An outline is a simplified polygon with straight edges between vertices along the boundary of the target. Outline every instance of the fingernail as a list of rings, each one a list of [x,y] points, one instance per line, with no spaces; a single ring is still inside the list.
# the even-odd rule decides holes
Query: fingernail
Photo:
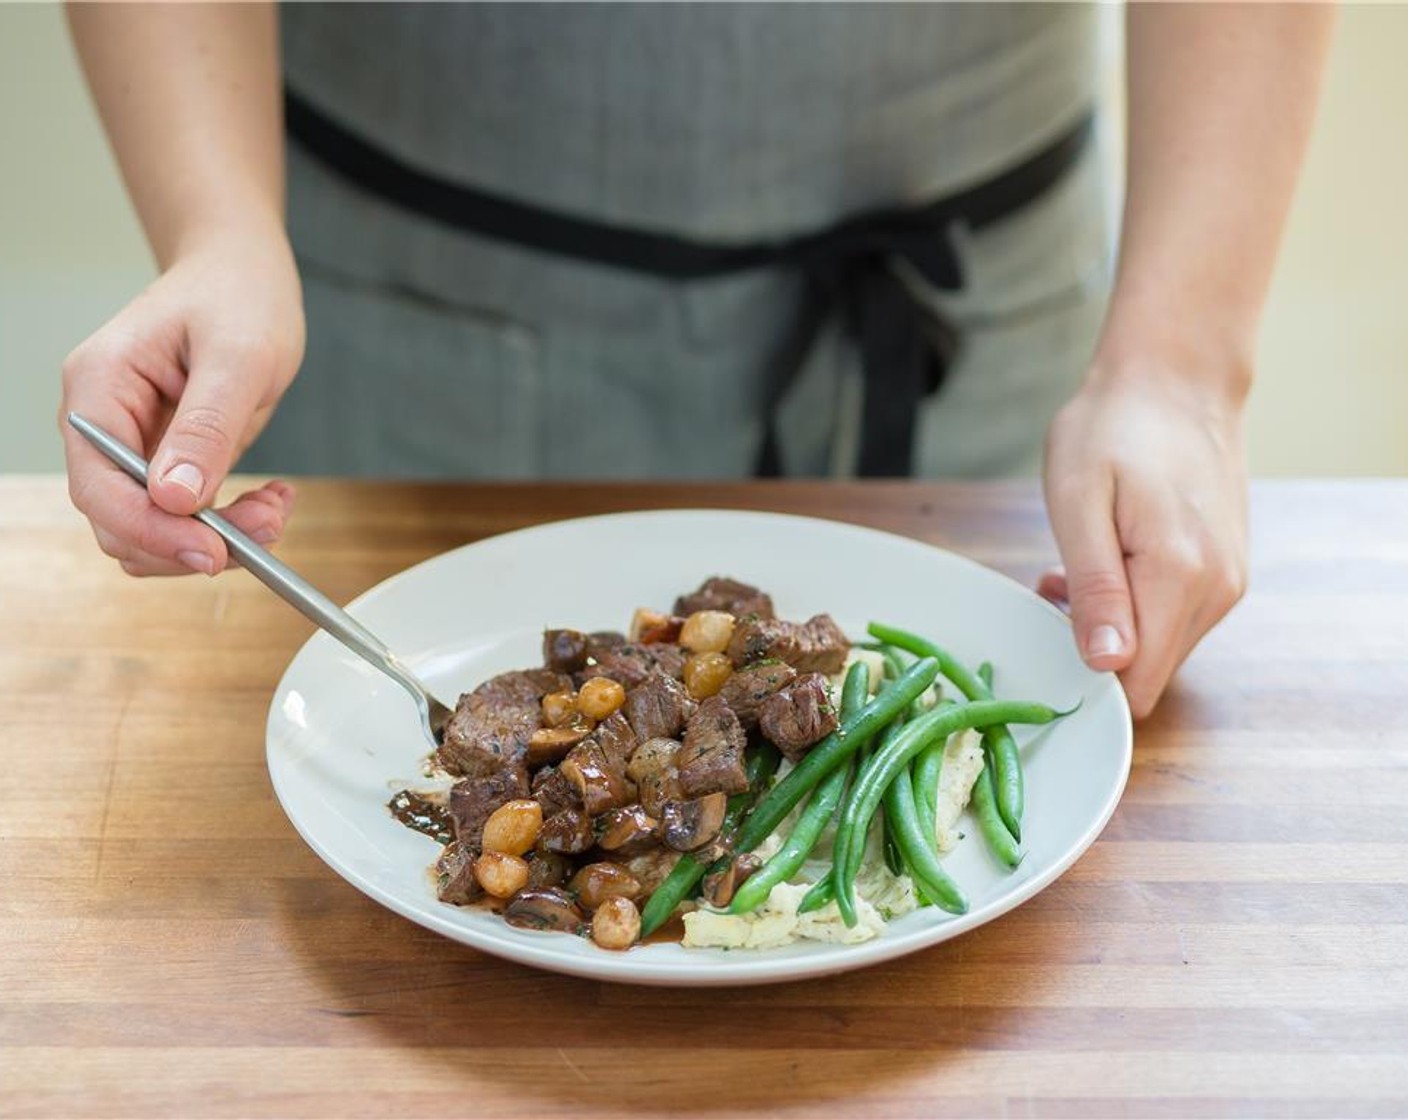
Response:
[[[215,569],[214,560],[210,555],[197,551],[182,551],[177,554],[177,560],[193,570],[208,575],[213,575]]]
[[[205,484],[204,477],[200,469],[191,463],[181,462],[168,469],[162,477],[162,481],[177,484],[188,490],[199,500],[202,495]]]
[[[1120,654],[1124,648],[1124,641],[1118,630],[1112,626],[1107,624],[1098,626],[1090,633],[1086,646],[1087,655],[1093,658]]]
[[[250,535],[254,541],[262,545],[273,544],[278,538],[278,534],[274,528],[265,525]]]

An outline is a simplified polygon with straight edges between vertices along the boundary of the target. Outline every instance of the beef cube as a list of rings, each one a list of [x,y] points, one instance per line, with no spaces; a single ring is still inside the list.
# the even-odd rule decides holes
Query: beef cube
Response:
[[[704,700],[686,725],[682,745],[675,758],[681,787],[688,798],[697,798],[709,793],[720,791],[730,794],[744,792],[749,788],[744,762],[746,735],[736,715],[719,696]]]
[[[545,666],[552,671],[563,673],[574,673],[586,665],[589,651],[590,639],[586,633],[569,629],[548,629],[543,632],[543,658]]]
[[[682,684],[673,678],[657,672],[635,687],[628,691],[622,708],[631,727],[638,739],[642,741],[652,738],[676,736],[694,710],[695,704]]]
[[[445,729],[444,742],[436,754],[437,763],[452,774],[478,777],[502,768],[520,766],[526,757],[529,741],[541,722],[541,700],[548,692],[572,690],[572,678],[549,670],[534,669],[500,674],[459,699],[455,712]]]
[[[681,676],[687,655],[681,647],[672,643],[661,642],[649,644],[629,643],[612,648],[602,649],[594,657],[594,662],[575,675],[578,686],[593,677],[606,676],[619,682],[629,689],[641,684],[650,676],[657,672],[677,679]]]
[[[444,848],[435,865],[437,896],[443,902],[458,905],[466,905],[483,896],[484,892],[473,873],[474,853],[458,844],[453,842]]]
[[[575,788],[565,775],[560,772],[557,767],[547,766],[533,776],[531,787],[532,797],[539,802],[545,820],[566,808],[581,807],[581,801]]]
[[[759,709],[759,725],[762,732],[788,758],[796,762],[813,746],[838,726],[838,716],[829,696],[827,679],[819,673],[808,673],[764,700]]]
[[[450,789],[449,810],[458,844],[468,852],[477,855],[481,846],[484,823],[493,812],[508,801],[529,796],[530,788],[526,767],[501,766],[497,771],[479,776],[464,778]]]
[[[757,660],[774,659],[784,661],[800,672],[837,673],[843,667],[850,645],[848,638],[829,615],[821,614],[802,624],[774,619],[744,619],[736,625],[727,651],[735,666],[742,666]]]
[[[724,683],[718,694],[733,711],[746,731],[757,725],[759,709],[763,701],[791,682],[798,675],[792,667],[780,661],[770,661],[744,667],[733,673]]]
[[[539,834],[537,845],[543,851],[561,854],[579,854],[592,846],[596,838],[592,820],[582,807],[566,808],[545,820]]]
[[[712,610],[725,611],[739,618],[751,615],[761,618],[774,618],[774,607],[769,595],[750,585],[727,578],[713,577],[704,582],[695,592],[678,597],[673,608],[676,615],[686,616],[700,610]]]
[[[618,710],[598,724],[592,736],[601,746],[607,757],[615,764],[624,769],[638,746],[639,741],[624,712]]]

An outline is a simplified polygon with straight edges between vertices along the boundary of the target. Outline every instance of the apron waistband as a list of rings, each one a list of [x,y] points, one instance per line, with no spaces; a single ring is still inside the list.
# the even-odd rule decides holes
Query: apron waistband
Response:
[[[1033,156],[987,181],[918,208],[889,208],[852,217],[824,230],[791,238],[730,244],[710,243],[601,222],[526,203],[423,172],[355,133],[285,86],[285,117],[289,138],[311,156],[355,186],[405,210],[459,230],[543,252],[675,280],[705,279],[765,267],[795,267],[806,276],[805,297],[796,319],[765,371],[765,426],[755,471],[765,477],[783,473],[776,425],[781,401],[801,370],[818,334],[833,313],[841,312],[861,351],[864,382],[858,473],[862,477],[911,475],[916,412],[923,398],[937,391],[956,348],[957,336],[952,326],[916,304],[888,263],[897,257],[907,262],[935,289],[960,290],[964,279],[950,232],[956,223],[976,230],[1013,213],[1051,189],[1075,163],[1094,130],[1090,113]]]

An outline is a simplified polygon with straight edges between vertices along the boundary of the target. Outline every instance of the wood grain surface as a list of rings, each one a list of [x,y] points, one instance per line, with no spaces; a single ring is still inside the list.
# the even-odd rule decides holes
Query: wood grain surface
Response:
[[[1249,598],[1197,652],[1154,717],[1139,727],[1129,791],[1102,839],[1063,879],[1006,917],[927,952],[849,975],[777,987],[704,991],[629,988],[572,979],[498,962],[384,911],[326,869],[296,835],[273,800],[264,765],[264,714],[277,679],[311,627],[243,573],[171,581],[130,581],[100,555],[56,479],[0,480],[0,1114],[8,1116],[635,1116],[886,1117],[1383,1116],[1408,1114],[1408,483],[1273,484],[1254,489],[1254,573]],[[306,482],[283,554],[340,601],[424,557],[484,536],[548,519],[613,510],[687,505],[762,508],[828,516],[911,534],[1031,580],[1055,555],[1035,488],[991,484],[438,486]]]

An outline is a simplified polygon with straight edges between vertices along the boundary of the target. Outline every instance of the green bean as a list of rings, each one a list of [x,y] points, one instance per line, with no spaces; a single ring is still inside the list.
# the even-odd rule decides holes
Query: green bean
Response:
[[[800,902],[797,911],[798,915],[812,912],[822,908],[835,899],[833,876],[829,873],[812,887]]]
[[[749,852],[766,838],[806,794],[857,752],[869,739],[894,718],[932,683],[938,672],[938,662],[925,658],[915,662],[902,677],[869,701],[851,720],[843,720],[839,728],[811,749],[800,763],[780,781],[756,806],[744,821],[737,842],[737,851]]]
[[[685,899],[689,897],[710,868],[689,853],[684,853],[667,876],[650,896],[641,914],[641,937],[647,936],[663,925]],[[722,835],[727,835],[736,829],[751,805],[757,800],[779,766],[780,756],[772,744],[767,743],[750,753],[746,767],[749,789],[729,798]],[[718,866],[729,856],[713,862]]]
[[[898,876],[905,871],[904,861],[894,834],[894,829],[889,812],[882,809],[882,852],[885,865],[891,873]]]
[[[915,796],[908,769],[901,766],[885,790],[883,800],[888,819],[893,822],[895,839],[921,900],[926,904],[932,903],[952,913],[962,914],[969,906],[961,891],[940,865],[935,848],[926,843],[916,806]]]
[[[817,787],[781,849],[739,887],[728,909],[732,914],[750,913],[765,901],[776,884],[786,881],[796,874],[813,849],[822,832],[832,817],[846,787],[852,767],[848,764],[837,768]],[[840,711],[842,720],[854,717],[863,705],[868,692],[869,670],[865,662],[856,662],[851,666],[842,688]]]
[[[1019,750],[1009,730],[1004,726],[989,728],[983,736],[984,751],[993,770],[995,802],[1002,819],[1014,839],[1020,842],[1024,800],[1024,783]],[[939,662],[941,673],[956,685],[968,700],[994,700],[990,684],[980,674],[976,675],[946,651],[922,637],[878,623],[871,623],[868,632],[881,641],[920,656],[933,658]]]
[[[837,848],[834,858],[836,900],[848,925],[856,923],[854,880],[863,855],[864,829],[897,772],[928,745],[957,731],[972,727],[982,728],[1001,723],[1045,724],[1066,714],[1041,704],[1009,701],[977,701],[934,710],[904,726],[902,731],[867,763],[844,807],[837,833]]]
[[[1016,841],[1011,835],[997,810],[994,796],[991,772],[986,762],[974,784],[971,797],[972,806],[982,834],[995,855],[1010,868],[1014,868],[1021,862],[1022,854]]]
[[[978,677],[990,692],[992,691],[994,678],[994,667],[990,661],[984,661],[978,666],[977,673]]]

